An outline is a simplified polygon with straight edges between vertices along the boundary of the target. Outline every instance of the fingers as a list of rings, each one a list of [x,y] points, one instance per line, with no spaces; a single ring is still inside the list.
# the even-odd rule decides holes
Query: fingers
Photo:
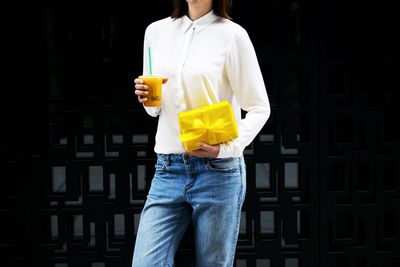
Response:
[[[200,149],[206,151],[206,152],[210,152],[214,150],[214,147],[204,143],[201,143],[200,145]]]
[[[145,90],[147,89],[141,90],[143,89],[136,89],[135,91],[135,95],[143,97],[147,96],[149,93],[149,92]]]
[[[134,81],[135,85],[135,92],[134,92],[138,97],[138,101],[143,104],[143,103],[147,101],[147,100],[146,96],[149,94],[147,90],[148,90],[148,86],[144,84],[143,80],[139,79],[135,79]]]
[[[216,145],[212,146],[207,144],[201,143],[200,145],[200,149],[189,152],[187,152],[187,154],[201,158],[208,157],[217,157],[219,153],[220,146],[218,145]]]
[[[139,96],[138,97],[138,102],[142,104],[146,102],[147,100],[147,98]]]
[[[144,84],[143,80],[139,79],[135,79],[134,81],[135,85],[135,89],[140,90],[148,90],[148,86]]]
[[[135,95],[139,96],[138,97],[138,101],[143,104],[143,103],[147,101],[146,95],[147,96],[149,94],[148,91],[144,91],[147,89],[141,90],[143,89],[136,89],[135,91]]]

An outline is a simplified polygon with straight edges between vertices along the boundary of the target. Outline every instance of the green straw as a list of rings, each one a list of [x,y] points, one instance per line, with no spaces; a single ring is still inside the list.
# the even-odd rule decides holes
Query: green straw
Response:
[[[148,47],[148,51],[149,65],[150,75],[152,75],[152,62],[151,53],[151,49],[152,48]]]

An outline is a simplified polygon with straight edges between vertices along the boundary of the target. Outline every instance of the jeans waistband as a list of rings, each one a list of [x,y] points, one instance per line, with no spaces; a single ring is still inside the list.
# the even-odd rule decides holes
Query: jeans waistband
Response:
[[[192,160],[203,160],[200,158],[198,158],[194,156],[190,156],[190,155],[185,153],[179,154],[162,154],[160,153],[156,155],[162,161],[170,163],[171,162],[182,162]]]

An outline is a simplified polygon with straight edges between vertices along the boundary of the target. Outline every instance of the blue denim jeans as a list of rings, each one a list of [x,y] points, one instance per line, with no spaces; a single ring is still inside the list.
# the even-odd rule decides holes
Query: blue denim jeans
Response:
[[[132,267],[172,267],[174,263],[174,257],[182,237],[191,220],[193,224],[197,267],[229,267],[233,266],[240,221],[241,210],[245,195],[246,187],[246,180],[245,165],[243,157],[237,158],[199,158],[183,154],[158,154],[155,173],[140,220],[135,246]]]

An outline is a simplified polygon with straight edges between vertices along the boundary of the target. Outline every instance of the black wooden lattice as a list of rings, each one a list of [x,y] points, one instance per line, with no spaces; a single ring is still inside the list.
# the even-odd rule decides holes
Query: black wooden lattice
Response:
[[[391,13],[388,7],[350,4],[337,1],[250,1],[236,0],[233,7],[233,18],[247,29],[254,43],[267,86],[272,108],[271,118],[252,144],[245,150],[248,178],[247,196],[243,209],[235,267],[400,267],[400,147],[399,110],[400,98],[394,65],[395,46],[392,40]],[[148,15],[134,13],[136,3],[79,3],[61,1],[44,3],[44,22],[47,71],[45,77],[47,91],[38,94],[1,91],[0,114],[1,122],[7,129],[0,145],[0,168],[1,182],[0,220],[5,223],[0,232],[0,249],[6,256],[4,266],[95,267],[129,266],[141,209],[153,174],[155,156],[153,150],[156,120],[146,115],[132,94],[133,78],[141,72],[143,30],[150,22],[169,15],[170,1],[159,1],[159,7]],[[176,256],[176,266],[192,266],[194,259],[190,227]],[[385,15],[379,20],[371,20],[366,14]],[[142,3],[145,10],[155,3]]]

